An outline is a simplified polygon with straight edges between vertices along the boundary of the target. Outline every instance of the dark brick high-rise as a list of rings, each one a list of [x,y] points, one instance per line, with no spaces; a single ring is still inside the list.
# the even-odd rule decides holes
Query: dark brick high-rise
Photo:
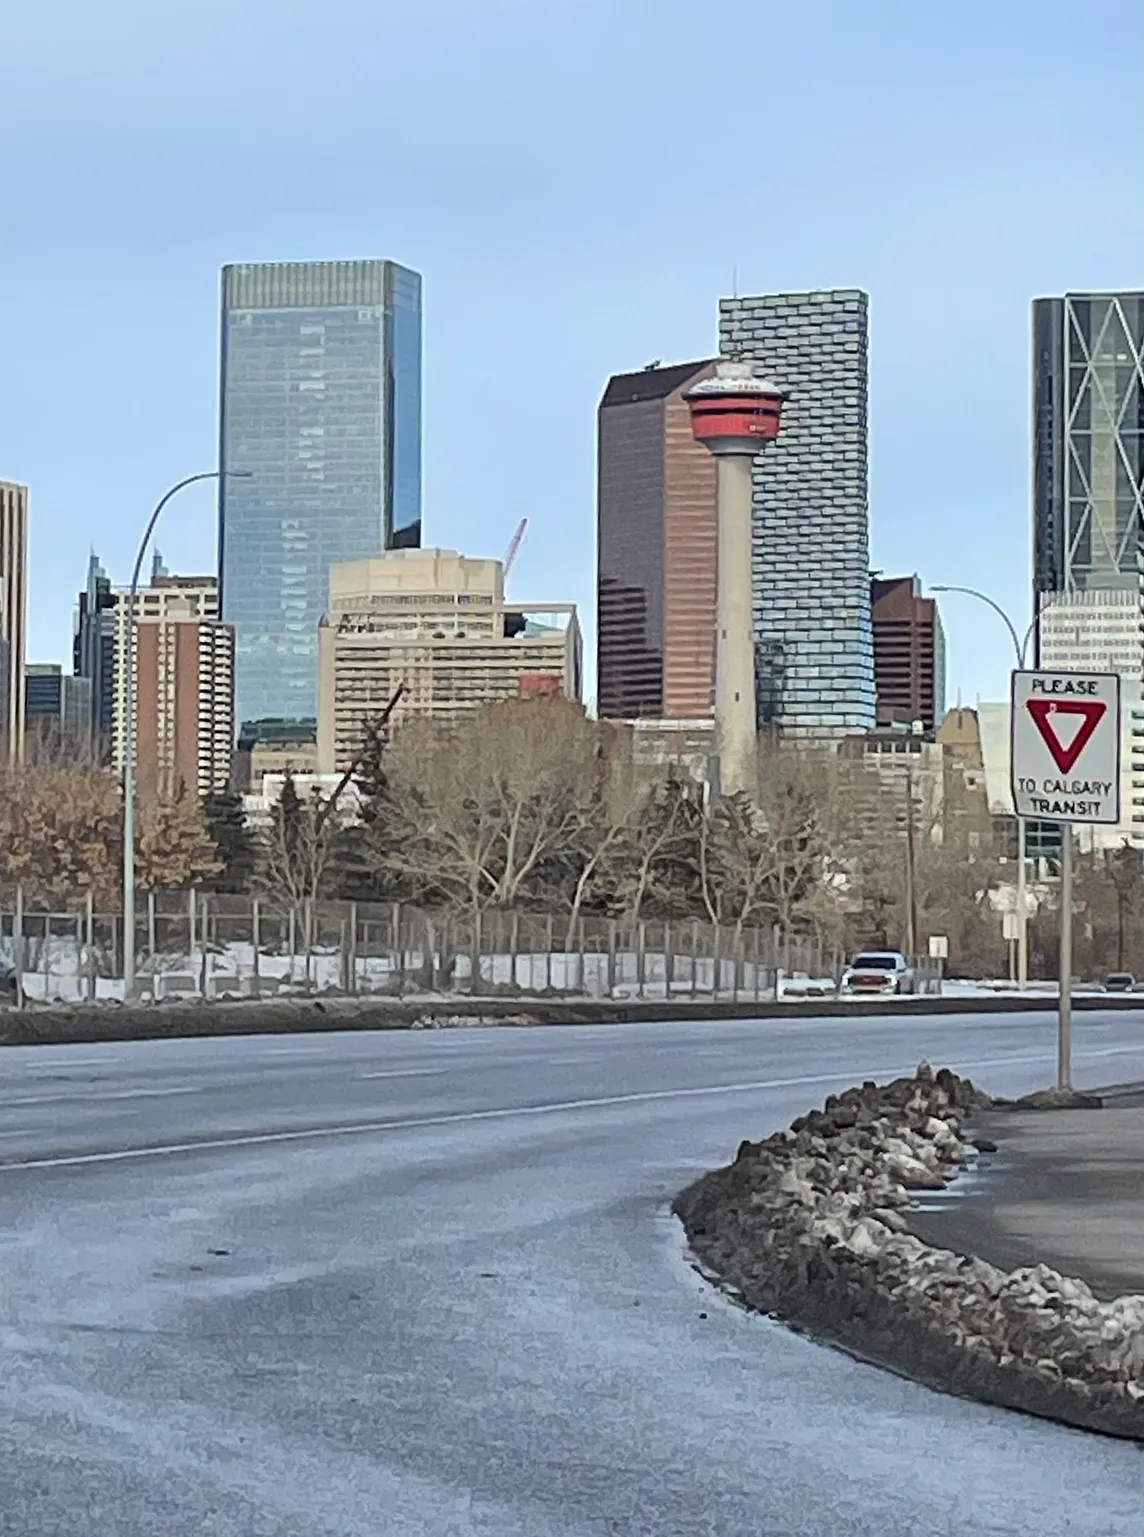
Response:
[[[713,362],[701,361],[619,375],[610,379],[598,412],[598,475],[597,668],[598,714],[603,718],[705,718],[713,712],[716,596],[716,470],[711,454],[694,439],[684,390],[713,371]]]
[[[922,597],[920,582],[916,576],[871,580],[870,595],[873,626],[877,719],[878,725],[922,723],[925,732],[933,732],[944,713],[944,637],[935,599]]]

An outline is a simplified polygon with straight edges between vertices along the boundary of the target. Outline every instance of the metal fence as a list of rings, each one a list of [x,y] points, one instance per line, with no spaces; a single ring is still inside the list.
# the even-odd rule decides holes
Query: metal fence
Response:
[[[670,923],[529,914],[497,910],[464,916],[428,912],[408,906],[321,902],[296,906],[193,891],[149,893],[139,904],[136,939],[138,991],[151,999],[273,996],[282,993],[341,992],[406,997],[494,996],[764,1000],[784,994],[824,995],[834,990],[845,960],[809,937],[713,925],[695,920]],[[72,913],[30,911],[17,902],[0,914],[0,948],[16,969],[23,998],[41,1001],[123,997],[123,917],[86,908]],[[919,962],[918,990],[939,990],[934,967]]]

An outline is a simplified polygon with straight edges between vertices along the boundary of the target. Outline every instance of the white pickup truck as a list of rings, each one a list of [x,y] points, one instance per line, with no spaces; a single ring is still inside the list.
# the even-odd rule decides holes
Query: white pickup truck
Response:
[[[915,971],[901,952],[867,950],[858,955],[843,974],[840,985],[840,994],[851,996],[875,996],[891,994],[913,994],[916,989]]]

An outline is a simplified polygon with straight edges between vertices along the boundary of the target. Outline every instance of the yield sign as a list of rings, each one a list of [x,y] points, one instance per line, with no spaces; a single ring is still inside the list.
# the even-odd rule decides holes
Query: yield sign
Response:
[[[1089,742],[1106,712],[1107,706],[1103,700],[1062,700],[1043,698],[1029,698],[1025,704],[1060,772],[1069,773]],[[1067,742],[1061,742],[1057,729],[1062,717],[1080,718],[1079,727]]]
[[[1121,747],[1120,678],[1115,674],[1083,673],[1078,670],[1034,671],[1017,670],[1012,674],[1010,765],[1014,809],[1018,817],[1068,823],[1116,825],[1120,819],[1120,763]]]

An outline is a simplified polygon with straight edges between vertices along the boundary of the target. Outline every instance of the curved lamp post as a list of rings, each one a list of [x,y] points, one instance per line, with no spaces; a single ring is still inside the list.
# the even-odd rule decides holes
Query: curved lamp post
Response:
[[[135,673],[136,599],[141,569],[154,529],[165,506],[179,491],[197,482],[225,478],[251,478],[251,472],[227,471],[209,471],[189,476],[173,485],[163,496],[152,511],[139,546],[129,589],[126,624],[125,672],[123,863],[123,882],[124,930],[123,941],[125,1002],[134,996],[136,977],[135,934],[135,803],[136,798],[135,745],[135,720],[137,685]]]
[[[1017,816],[1018,842],[1017,902],[1018,920],[1017,959],[1017,980],[1019,989],[1027,986],[1028,959],[1027,911],[1026,904],[1026,823],[1023,817]],[[1013,642],[1017,669],[1024,670],[1028,643],[1036,626],[1036,618],[1031,622],[1022,640],[1007,612],[988,595],[973,588],[950,585],[934,585],[930,591],[958,593],[970,596],[986,604],[1002,619]]]

